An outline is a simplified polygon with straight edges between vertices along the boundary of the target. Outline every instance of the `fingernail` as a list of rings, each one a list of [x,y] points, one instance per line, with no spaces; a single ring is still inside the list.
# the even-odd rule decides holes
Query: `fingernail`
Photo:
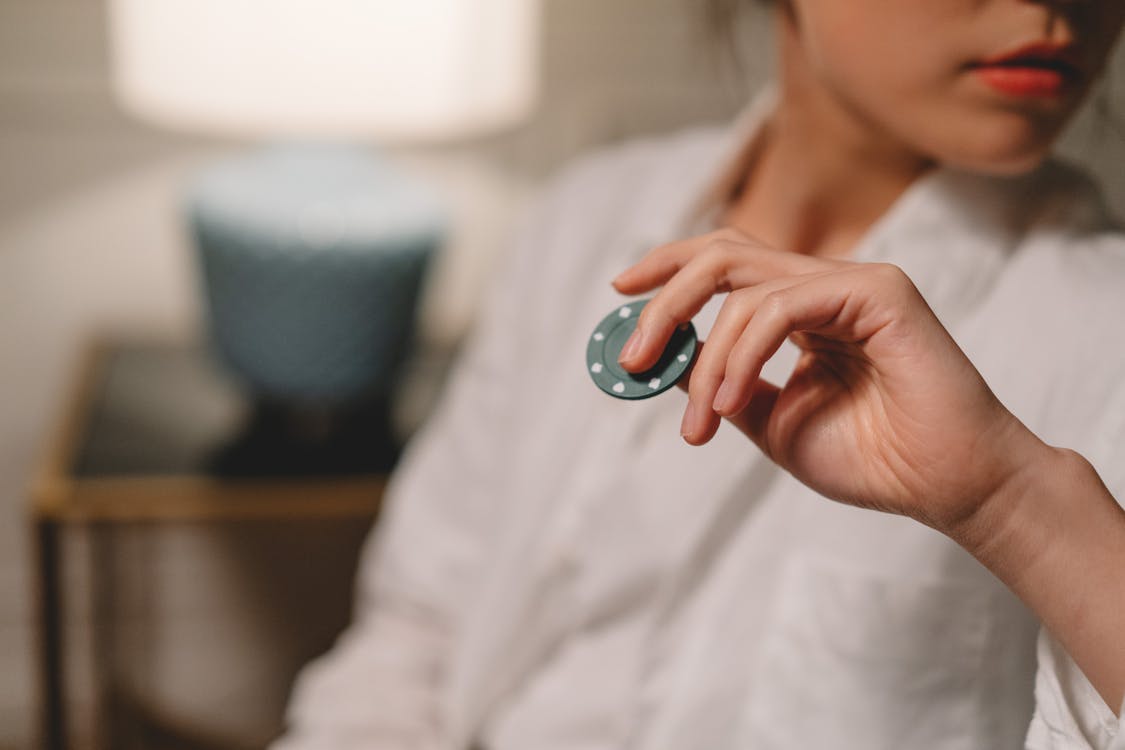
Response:
[[[642,330],[638,328],[631,335],[623,348],[618,358],[619,363],[624,363],[632,359],[641,351],[644,337]]]
[[[681,436],[685,438],[690,438],[694,432],[695,422],[695,418],[697,410],[693,402],[689,401],[681,425]]]
[[[713,409],[717,412],[725,414],[733,405],[735,394],[734,389],[725,379],[717,392],[713,404]]]

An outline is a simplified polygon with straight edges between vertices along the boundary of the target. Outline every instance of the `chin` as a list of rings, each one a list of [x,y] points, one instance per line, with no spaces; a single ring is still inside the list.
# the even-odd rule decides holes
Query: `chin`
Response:
[[[965,171],[996,176],[1017,176],[1034,170],[1047,158],[1058,133],[1059,127],[1045,127],[1043,123],[1014,113],[1004,117],[974,118],[959,128],[950,128],[933,151],[936,161]]]
[[[1043,163],[1049,153],[1049,148],[1028,153],[979,155],[974,158],[963,158],[959,160],[947,160],[945,163],[965,171],[992,176],[1017,176],[1030,173]]]

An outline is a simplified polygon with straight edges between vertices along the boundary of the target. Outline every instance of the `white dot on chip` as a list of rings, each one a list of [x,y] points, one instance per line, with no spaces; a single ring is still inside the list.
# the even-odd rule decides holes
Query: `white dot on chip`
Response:
[[[655,390],[659,388],[661,384],[661,380],[658,378],[653,378],[648,384],[648,388]]]
[[[604,334],[600,332],[596,332],[592,338],[596,341],[601,341],[605,338]]]
[[[631,314],[632,311],[630,306],[625,306],[619,309],[619,316],[622,318],[628,318]]]
[[[619,381],[613,386],[612,390],[616,393],[623,393],[625,389],[624,383]]]
[[[680,354],[677,358],[678,361],[682,363],[687,361],[687,356],[683,354]]]
[[[602,363],[596,362],[591,365],[591,372],[596,373],[600,373],[603,369]]]

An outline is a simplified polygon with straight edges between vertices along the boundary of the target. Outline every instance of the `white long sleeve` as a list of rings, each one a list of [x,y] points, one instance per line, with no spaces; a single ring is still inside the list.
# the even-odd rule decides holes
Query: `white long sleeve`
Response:
[[[1118,345],[1105,352],[1104,341],[1121,341],[1120,314],[1113,311],[1121,295],[1120,279],[1125,277],[1125,247],[1118,233],[1104,233],[1070,246],[1068,258],[1070,265],[1061,275],[1065,283],[1072,283],[1076,301],[1052,316],[1061,320],[1055,332],[1045,329],[1048,337],[1058,339],[1067,331],[1076,332],[1075,339],[1095,354],[1073,359],[1077,363],[1097,362],[1082,373],[1086,398],[1068,403],[1074,434],[1051,436],[1054,445],[1079,446],[1119,504],[1125,503],[1125,389],[1121,349]],[[1036,706],[1027,737],[1027,750],[1125,750],[1125,724],[1105,702],[1057,640],[1042,628],[1037,641]]]
[[[483,665],[479,617],[500,590],[505,598],[497,612],[512,600],[512,589],[524,584],[533,593],[542,589],[530,569],[530,556],[504,548],[519,515],[531,503],[566,511],[572,504],[550,495],[562,486],[584,497],[573,471],[551,481],[552,468],[565,467],[542,434],[532,438],[528,432],[550,425],[559,445],[579,446],[584,429],[580,421],[567,422],[576,409],[572,394],[554,400],[527,384],[529,373],[570,373],[569,363],[582,378],[581,359],[558,350],[559,332],[578,321],[585,330],[590,312],[572,309],[581,294],[596,288],[607,308],[616,297],[607,282],[611,274],[598,272],[596,287],[584,263],[601,262],[607,237],[626,226],[619,205],[645,183],[643,168],[665,145],[654,143],[625,150],[610,161],[596,154],[576,162],[551,181],[517,233],[512,251],[493,281],[486,307],[433,417],[412,442],[387,491],[385,510],[360,559],[355,620],[331,651],[306,667],[296,681],[287,714],[287,731],[271,750],[393,750],[446,748],[459,743],[456,711],[465,705],[450,693],[468,689],[479,698],[483,686],[471,679],[467,685],[457,683],[457,660],[470,654],[473,668],[495,673],[515,663]],[[678,149],[710,156],[716,145],[710,138],[685,140]],[[604,411],[609,400],[584,379],[578,391]],[[504,617],[528,637],[546,631],[506,611]],[[514,580],[497,585],[485,567],[507,554],[501,569]],[[656,203],[640,219],[647,228],[668,211]],[[586,466],[582,476],[601,478],[609,475],[602,466]],[[609,419],[621,424],[624,412],[639,413],[617,404]],[[666,165],[684,182],[690,165]],[[539,520],[533,510],[530,524],[542,528],[562,528]],[[550,488],[532,498],[528,487]],[[541,414],[548,406],[557,409],[554,417]],[[616,430],[599,436],[610,441]]]
[[[1035,691],[1036,699],[1036,712],[1030,728],[1027,743],[1027,750],[1125,750],[1125,732],[1120,731],[1120,722],[1086,678],[1054,638],[1043,629],[1038,640],[1038,666]]]
[[[721,175],[741,176],[761,117],[748,117],[727,133],[703,132],[631,146],[600,155],[561,196],[553,192],[506,275],[436,417],[413,446],[392,487],[386,514],[363,559],[356,621],[334,650],[303,673],[291,704],[289,733],[274,749],[462,750],[475,741],[491,750],[677,747],[866,750],[934,749],[1125,750],[1116,718],[1056,645],[1041,637],[1036,675],[1036,621],[1010,592],[954,542],[917,523],[829,502],[789,477],[765,470],[742,436],[723,429],[705,449],[691,449],[676,438],[683,402],[676,392],[644,403],[615,402],[594,389],[582,365],[591,327],[619,300],[606,282],[653,244],[681,237],[691,207],[728,196]],[[1024,179],[998,179],[938,169],[913,184],[856,248],[856,260],[890,262],[903,267],[1004,404],[1044,440],[1085,454],[1118,498],[1125,499],[1125,420],[1125,350],[1114,346],[1125,311],[1125,235],[1102,220],[1095,191],[1064,167],[1051,164]],[[779,383],[788,371],[766,372]]]
[[[530,242],[517,243],[517,256],[495,280],[487,308],[452,376],[434,417],[411,444],[388,489],[383,515],[366,545],[360,562],[355,620],[332,649],[300,673],[287,714],[288,733],[273,746],[274,750],[426,749],[442,746],[443,721],[442,700],[443,681],[462,615],[471,605],[491,536],[502,513],[496,506],[505,498],[500,486],[510,408],[505,389],[516,368],[520,347],[502,322],[511,318],[525,290],[513,282],[521,264],[532,263]],[[542,207],[525,222],[529,228],[541,219]]]

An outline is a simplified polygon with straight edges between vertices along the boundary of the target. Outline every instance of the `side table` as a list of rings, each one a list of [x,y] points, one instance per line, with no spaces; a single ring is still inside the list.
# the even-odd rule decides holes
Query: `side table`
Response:
[[[344,468],[320,466],[294,470],[291,451],[272,464],[262,454],[263,441],[247,435],[247,430],[261,430],[261,418],[247,419],[247,404],[199,344],[150,339],[99,337],[88,348],[30,489],[29,517],[35,542],[35,591],[39,624],[39,659],[42,745],[50,750],[69,747],[65,694],[67,666],[62,642],[66,603],[60,578],[64,551],[60,531],[69,525],[89,529],[108,525],[182,522],[285,521],[298,523],[315,519],[375,518],[393,457],[374,453]],[[255,446],[251,470],[231,472],[231,459],[247,453],[245,445]],[[364,435],[353,430],[344,437],[355,445],[348,455],[365,457]]]

